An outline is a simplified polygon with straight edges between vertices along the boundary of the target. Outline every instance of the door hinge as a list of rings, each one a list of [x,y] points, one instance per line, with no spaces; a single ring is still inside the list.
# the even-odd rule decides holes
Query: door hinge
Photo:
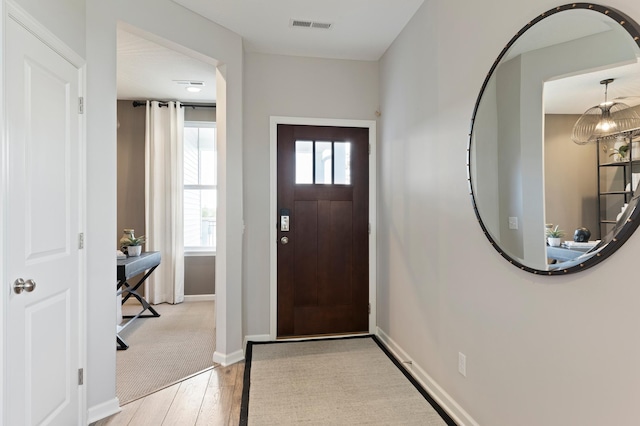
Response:
[[[368,147],[368,153],[370,156],[371,152],[371,145],[369,142]]]
[[[79,368],[81,369],[78,369],[78,385],[83,385],[83,368]]]
[[[368,314],[371,314],[371,305],[369,302],[368,307]]]
[[[368,223],[368,234],[371,234],[371,223]]]
[[[84,112],[84,99],[83,97],[79,97],[79,111],[78,109],[79,114],[83,114]]]
[[[79,234],[78,243],[78,247],[79,249],[83,249],[84,247],[84,234],[82,233]]]

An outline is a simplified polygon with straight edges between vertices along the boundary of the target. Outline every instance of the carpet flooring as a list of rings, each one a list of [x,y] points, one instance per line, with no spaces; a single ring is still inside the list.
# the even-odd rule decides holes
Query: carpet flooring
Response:
[[[331,339],[299,342],[250,343],[247,350],[247,362],[245,368],[245,384],[240,424],[253,426],[262,425],[342,425],[346,424],[387,425],[416,425],[429,426],[456,425],[447,415],[398,365],[375,339],[371,336],[362,338]]]
[[[207,369],[213,367],[213,355],[215,348],[215,302],[187,302],[175,305],[165,304],[155,305],[154,309],[162,316],[155,318],[138,318],[119,333],[129,346],[127,350],[116,352],[117,363],[116,392],[121,405],[143,397],[173,384],[185,378]],[[124,315],[138,313],[140,306],[124,304],[123,309]]]

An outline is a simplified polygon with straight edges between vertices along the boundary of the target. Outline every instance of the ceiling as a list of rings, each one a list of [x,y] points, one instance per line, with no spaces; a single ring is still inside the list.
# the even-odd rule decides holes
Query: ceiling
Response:
[[[425,0],[223,0],[172,0],[175,2],[227,28],[243,37],[245,50],[253,52],[299,56],[377,61],[384,53]],[[291,24],[292,20],[331,24],[331,29],[294,27]]]
[[[640,62],[621,66],[546,82],[544,86],[545,112],[552,114],[582,114],[588,109],[597,105],[604,101],[605,87],[600,81],[611,78],[615,79],[608,87],[608,100],[624,103],[630,106],[636,106],[640,104]]]
[[[245,51],[298,56],[375,61],[379,59],[425,0],[268,0],[172,0],[177,3],[237,33],[243,38]],[[132,28],[118,27],[117,58],[118,99],[138,99],[177,100],[199,103],[215,102],[215,70],[213,66],[166,47]],[[204,89],[197,94],[186,92],[184,85],[176,84],[175,80],[204,81]],[[292,19],[332,24],[330,29],[295,27],[290,24]]]
[[[271,54],[378,61],[424,0],[253,0],[172,0],[177,3],[243,36],[245,50]],[[129,26],[118,27],[117,56],[118,99],[139,99],[178,100],[196,103],[215,103],[215,66],[170,48],[160,40]],[[606,78],[617,79],[609,88],[609,99],[626,96],[623,102],[633,105],[640,104],[640,78],[640,66],[636,64],[557,80],[545,83],[545,109],[548,113],[579,114],[604,100],[604,91],[599,81]],[[563,16],[562,25],[553,27],[554,16],[541,21],[527,32],[534,44],[528,43],[523,36],[505,59],[527,51],[611,29],[607,19],[585,12]],[[311,22],[332,24],[330,29],[291,27],[292,19]],[[200,93],[187,92],[184,85],[175,81],[202,81],[204,85]],[[590,20],[589,25],[585,25],[585,15]]]
[[[633,64],[631,60],[624,64],[620,64],[604,69],[553,79],[544,83],[544,104],[545,114],[582,114],[588,109],[604,101],[604,87],[599,81],[611,78],[615,80],[608,88],[608,100],[616,100],[616,98],[626,98],[618,100],[632,106],[640,104],[640,65],[637,60]],[[627,33],[614,21],[605,15],[587,10],[572,10],[571,13],[560,13],[546,18],[527,30],[526,35],[519,38],[505,58],[507,60],[523,53],[560,44],[601,33],[612,32],[622,39],[629,38]]]
[[[196,103],[211,103],[216,101],[216,94],[215,67],[211,64],[203,62],[159,44],[123,28],[119,27],[117,31],[117,91],[118,99],[125,100],[178,100]],[[186,81],[203,82],[202,90],[198,93],[187,92],[185,84],[178,84],[177,81]]]

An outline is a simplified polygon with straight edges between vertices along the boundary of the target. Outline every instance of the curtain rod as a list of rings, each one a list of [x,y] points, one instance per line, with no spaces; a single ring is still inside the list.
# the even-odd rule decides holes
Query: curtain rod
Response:
[[[208,104],[187,103],[183,103],[182,102],[181,107],[202,108],[216,108],[216,103]],[[146,105],[146,101],[142,101],[134,100],[133,102],[133,106],[135,107],[144,106]],[[168,102],[165,102],[159,101],[159,106],[162,107],[168,106]]]

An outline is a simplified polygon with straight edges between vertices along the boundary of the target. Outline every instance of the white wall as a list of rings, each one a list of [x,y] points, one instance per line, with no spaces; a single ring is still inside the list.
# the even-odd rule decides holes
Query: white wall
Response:
[[[334,60],[245,53],[244,70],[244,132],[245,140],[244,161],[246,173],[244,192],[246,226],[243,274],[244,278],[243,297],[245,335],[268,335],[270,318],[269,303],[269,254],[270,245],[269,236],[270,226],[276,226],[269,223],[270,197],[269,133],[269,116],[278,116],[375,120],[378,103],[378,62]]]
[[[83,57],[85,56],[85,0],[13,0],[18,4],[40,23],[61,39],[78,54]]]
[[[87,406],[90,412],[96,406],[113,407],[115,396],[115,352],[113,348],[113,328],[116,321],[116,306],[113,302],[113,286],[117,279],[113,261],[114,239],[116,220],[116,128],[117,124],[115,94],[116,89],[115,70],[116,49],[115,12],[112,5],[96,0],[90,0],[86,2],[87,24],[87,86],[85,115],[87,122],[87,223],[86,241],[88,281],[87,286],[87,346]]]
[[[502,64],[495,70],[496,80],[496,90],[498,146],[498,179],[499,207],[498,224],[500,231],[500,240],[501,245],[507,253],[517,259],[527,259],[527,263],[535,258],[525,257],[526,228],[533,227],[537,223],[541,229],[543,225],[543,218],[534,216],[534,220],[529,222],[524,219],[525,214],[523,198],[524,188],[522,174],[530,167],[525,151],[525,144],[522,130],[523,110],[521,98],[522,76],[522,55]],[[510,229],[508,225],[508,217],[516,217],[520,222],[517,230]],[[541,209],[543,205],[541,197],[534,197]],[[542,238],[537,238],[543,255],[544,253]],[[544,269],[544,265],[536,261],[535,268]],[[533,180],[532,185],[543,183],[538,180]],[[539,165],[539,161],[533,162]],[[543,147],[539,146],[540,152]]]
[[[549,0],[498,0],[454,2],[443,0],[427,0],[381,61],[380,184],[378,298],[378,323],[381,329],[421,368],[452,398],[480,425],[625,425],[637,423],[636,403],[640,385],[640,370],[633,367],[640,355],[640,341],[636,338],[640,321],[640,285],[628,275],[640,249],[640,235],[633,236],[612,258],[584,272],[571,276],[544,277],[526,273],[508,264],[490,245],[483,235],[472,210],[466,180],[466,151],[470,120],[478,92],[495,58],[514,34],[537,15],[561,3]],[[612,0],[607,3],[640,20],[640,3],[629,0]],[[457,372],[458,351],[467,356],[467,378]]]
[[[86,27],[88,74],[87,115],[88,127],[88,185],[89,197],[87,241],[89,278],[88,309],[89,313],[88,384],[88,405],[91,418],[100,416],[111,409],[115,400],[115,362],[114,339],[115,305],[111,302],[116,281],[113,254],[116,231],[116,27],[118,20],[154,35],[176,48],[184,48],[206,60],[217,60],[224,64],[224,74],[228,94],[221,104],[227,108],[218,124],[220,161],[226,163],[223,176],[219,176],[220,197],[227,196],[226,203],[219,203],[218,223],[219,241],[225,239],[229,256],[218,256],[215,279],[221,283],[217,298],[218,304],[229,308],[217,310],[217,324],[226,323],[217,333],[217,353],[223,363],[231,353],[242,354],[241,304],[242,199],[242,42],[239,36],[183,8],[170,0],[122,0],[115,2],[86,0]]]

